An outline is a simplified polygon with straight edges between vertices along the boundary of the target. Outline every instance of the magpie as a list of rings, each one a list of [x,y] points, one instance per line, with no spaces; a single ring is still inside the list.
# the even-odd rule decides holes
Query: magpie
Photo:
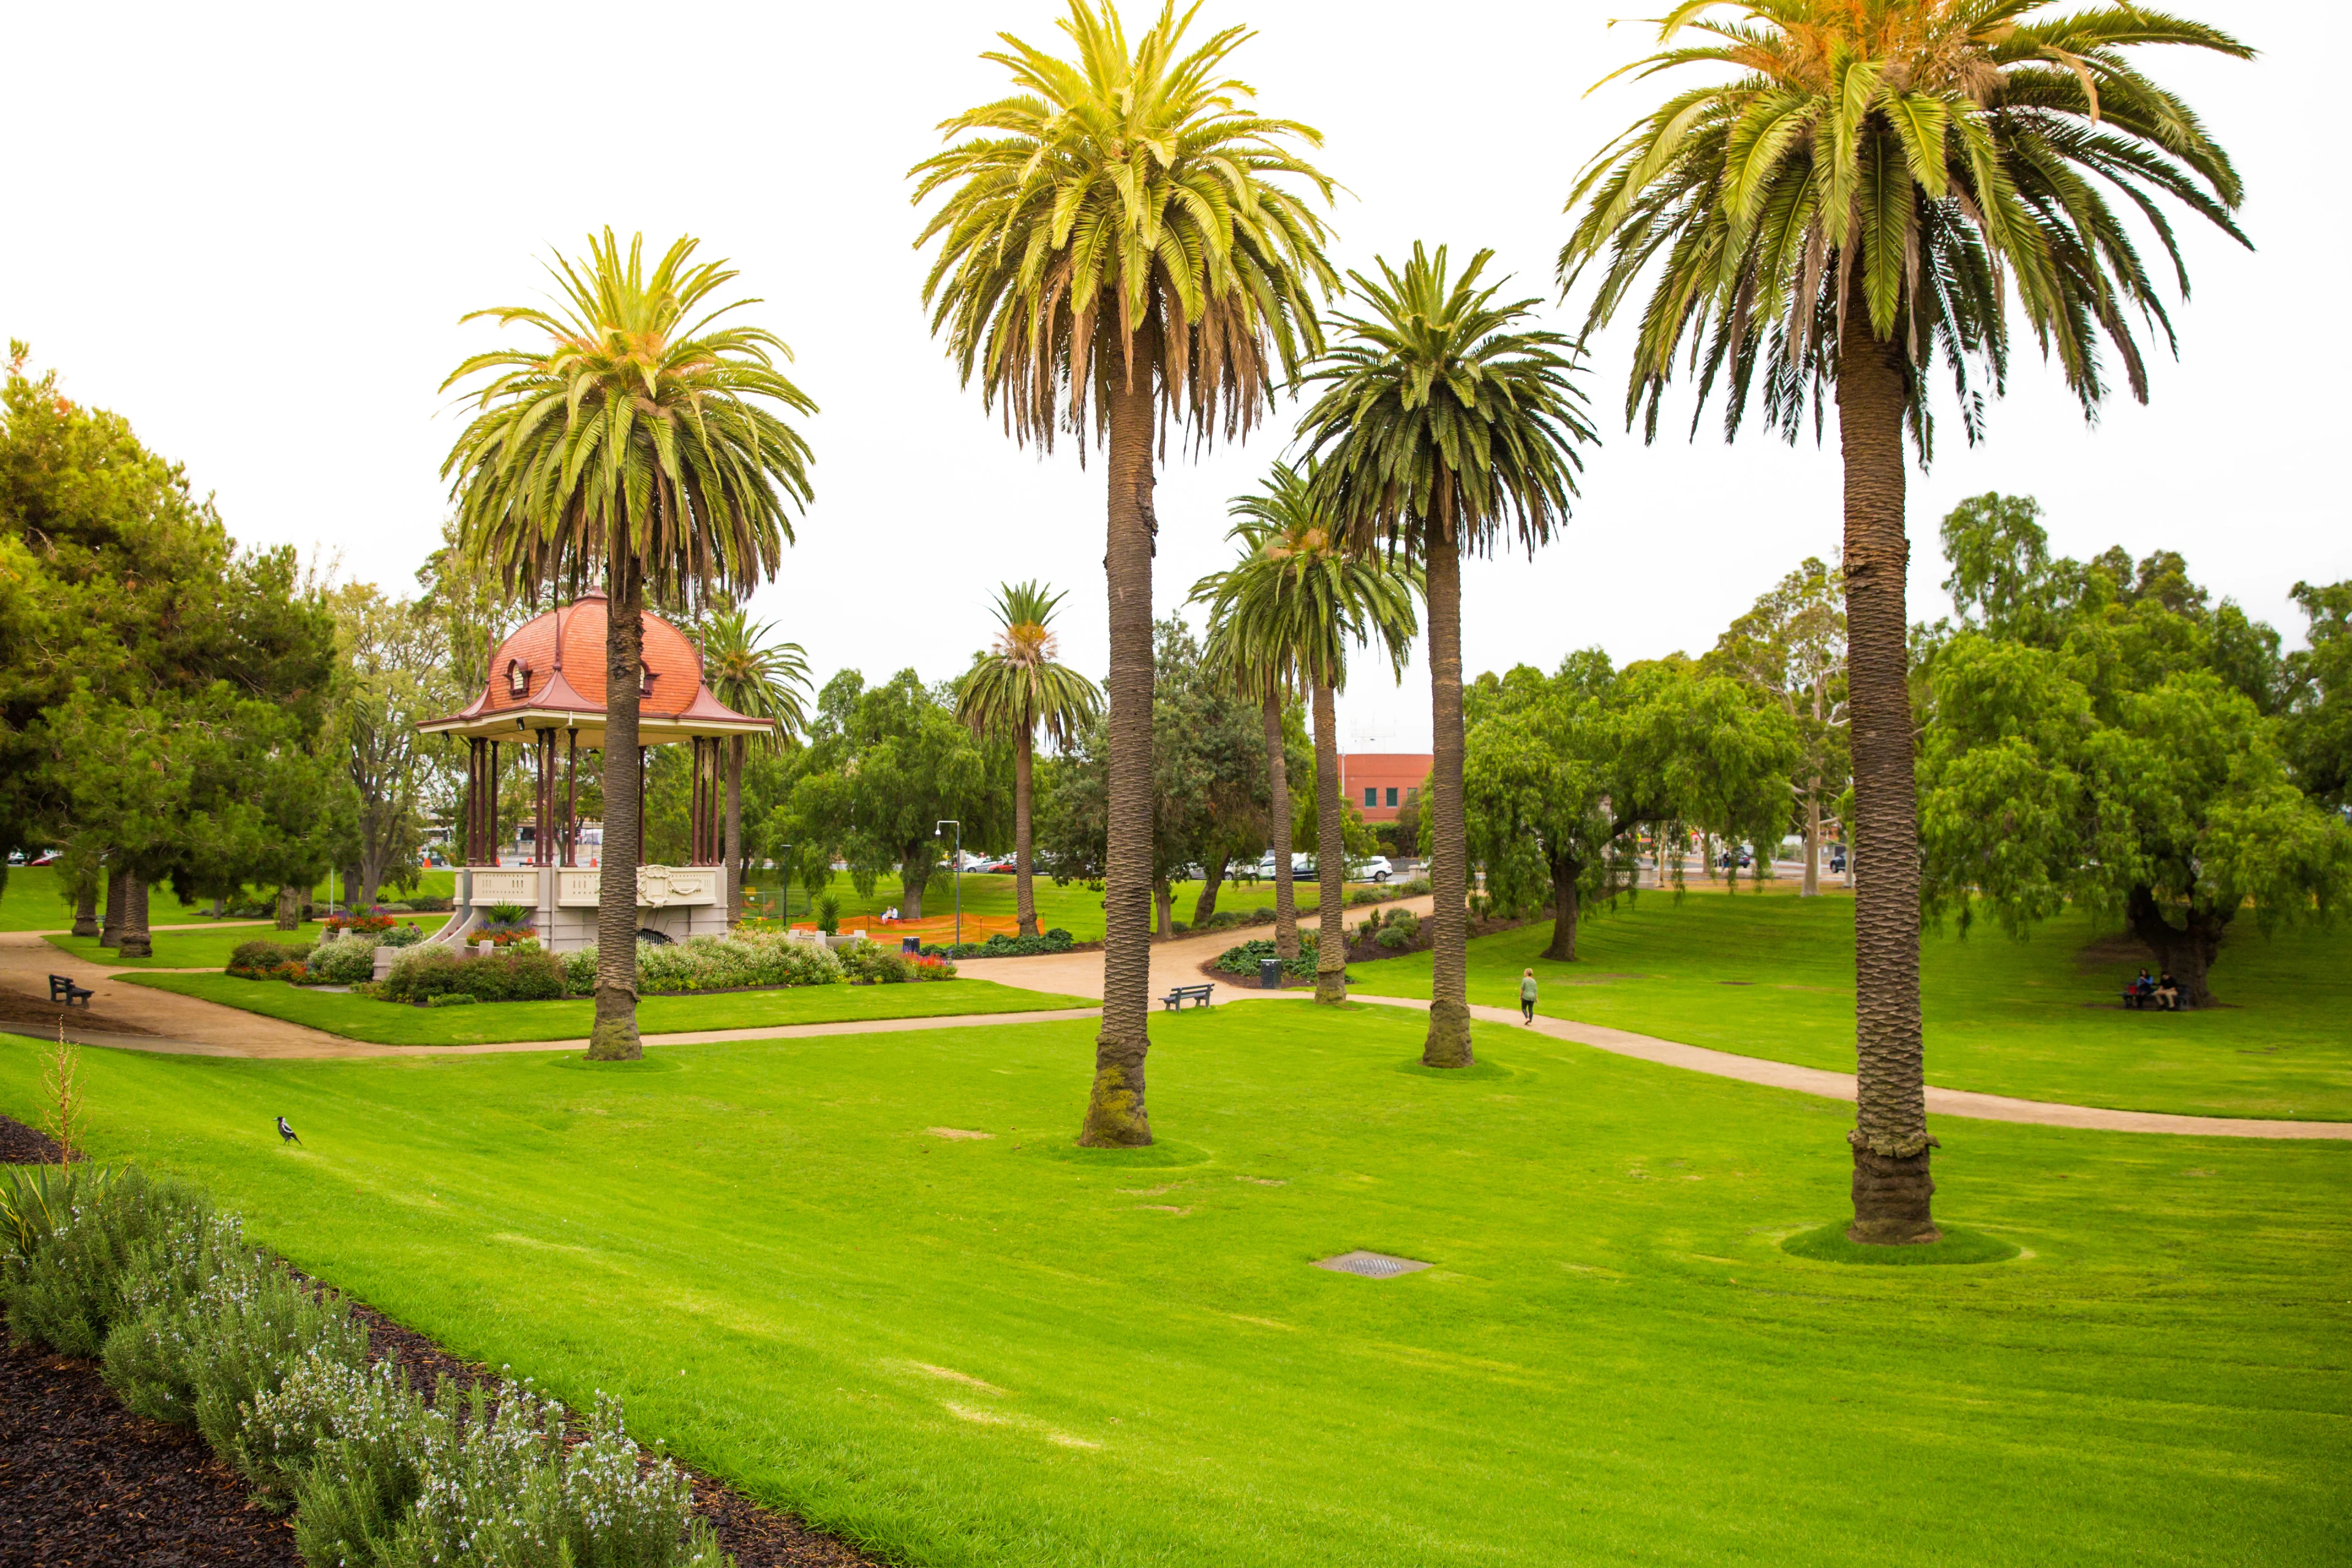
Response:
[[[276,1118],[276,1125],[282,1141],[291,1142],[299,1145],[301,1141],[281,1115]]]

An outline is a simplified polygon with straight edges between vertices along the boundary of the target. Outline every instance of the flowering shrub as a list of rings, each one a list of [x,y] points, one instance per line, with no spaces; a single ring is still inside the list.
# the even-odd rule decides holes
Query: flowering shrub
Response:
[[[909,955],[869,942],[854,945],[843,952],[844,965],[853,979],[866,984],[891,984],[950,979],[956,975],[953,963],[934,955]]]
[[[314,949],[307,967],[312,979],[322,983],[348,984],[373,978],[376,941],[371,933],[350,934],[322,942]]]
[[[405,951],[394,958],[383,985],[386,999],[400,1002],[427,1002],[444,994],[462,994],[482,1002],[554,999],[564,994],[565,972],[553,955],[535,952],[502,952],[489,958],[457,953],[443,947],[425,947]]]
[[[795,941],[782,934],[740,932],[728,937],[698,937],[667,946],[639,944],[636,953],[639,989],[646,994],[836,984],[844,979],[844,963],[834,952],[815,943]],[[593,951],[589,949],[588,983],[593,987]]]
[[[391,929],[394,923],[392,914],[378,906],[368,910],[328,914],[322,923],[331,933],[341,934],[346,932],[380,932]]]
[[[131,1269],[154,1252],[187,1252],[186,1232],[200,1232],[209,1218],[209,1206],[198,1192],[173,1179],[153,1177],[134,1166],[110,1175],[104,1169],[78,1164],[57,1173],[47,1183],[39,1224],[27,1224],[12,1232],[12,1248],[0,1261],[0,1288],[10,1333],[84,1359],[98,1357],[110,1330],[128,1313],[122,1292]]]
[[[234,949],[226,972],[231,975],[249,979],[274,979],[301,981],[305,976],[305,962],[314,950],[310,943],[281,943],[267,941],[247,941]]]

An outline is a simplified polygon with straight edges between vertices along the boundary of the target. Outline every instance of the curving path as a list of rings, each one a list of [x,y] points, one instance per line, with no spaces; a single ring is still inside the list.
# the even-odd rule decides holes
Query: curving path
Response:
[[[47,973],[68,973],[98,993],[92,1001],[102,1016],[150,1031],[142,1037],[74,1028],[82,1043],[176,1054],[300,1059],[470,1055],[576,1048],[578,1039],[441,1047],[398,1047],[362,1043],[197,999],[112,981],[107,969],[70,956],[30,933],[0,933],[0,987],[45,998]],[[1927,1108],[1935,1115],[2100,1131],[2269,1139],[2352,1141],[2352,1122],[2276,1121],[2190,1116],[2071,1105],[1929,1087]],[[1538,1016],[1531,1028],[1548,1037],[1679,1068],[1852,1102],[1855,1094],[1853,1075],[1724,1052],[1607,1027]],[[845,1022],[650,1035],[645,1043],[655,1046],[809,1037],[1080,1019],[1100,1016],[1097,1010],[1066,1010]],[[1099,953],[962,961],[959,973],[1019,989],[1099,998],[1103,987]],[[1155,944],[1151,963],[1152,994],[1202,980],[1199,968],[1234,942],[1230,931]],[[1219,982],[1216,1002],[1310,1001],[1309,988],[1271,992]],[[1513,1010],[1473,1005],[1473,1016],[1499,1026],[1525,1026]],[[1428,1001],[1359,993],[1354,1001],[1426,1011]],[[1419,914],[1428,910],[1425,898],[1405,902]]]

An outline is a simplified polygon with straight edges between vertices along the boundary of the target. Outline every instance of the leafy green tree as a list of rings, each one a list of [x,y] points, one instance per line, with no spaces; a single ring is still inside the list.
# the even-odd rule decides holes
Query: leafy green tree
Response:
[[[1821,851],[1825,817],[1834,820],[1834,804],[1846,788],[1850,767],[1846,745],[1845,619],[1842,580],[1837,567],[1810,557],[1731,625],[1702,662],[1706,668],[1737,679],[1790,720],[1799,738],[1803,756],[1791,775],[1804,852],[1802,896],[1818,896]],[[1767,834],[1758,835],[1759,869]],[[1772,824],[1768,837],[1777,842],[1781,826]]]
[[[334,617],[337,658],[332,711],[322,751],[341,758],[358,799],[355,829],[358,847],[350,896],[359,905],[373,904],[385,883],[404,889],[417,885],[419,858],[430,823],[429,806],[439,748],[415,730],[416,723],[454,710],[471,696],[450,679],[443,630],[414,601],[391,599],[373,584],[352,584],[332,590],[326,598]]]
[[[1575,961],[1577,925],[1590,901],[1630,884],[1640,827],[1650,826],[1663,837],[1691,824],[1730,834],[1777,828],[1786,819],[1790,768],[1800,758],[1794,721],[1777,709],[1758,707],[1729,678],[1706,675],[1686,660],[1647,663],[1621,671],[1597,648],[1570,656],[1549,678],[1530,667],[1482,676],[1465,694],[1467,721],[1465,795],[1470,857],[1486,868],[1488,894],[1504,909],[1549,901],[1554,929],[1544,957]]]
[[[1961,621],[1935,645],[1927,660],[1921,828],[1929,907],[1971,921],[1980,906],[2014,936],[2073,903],[2124,926],[2177,981],[2187,1005],[2212,1001],[2209,974],[2231,923],[2250,908],[2263,929],[2336,913],[2352,896],[2352,829],[2299,788],[2286,754],[2291,721],[2277,717],[2261,676],[2271,639],[2231,604],[2211,608],[2176,555],[2159,552],[2134,566],[2118,550],[2086,563],[2050,556],[2031,503],[1987,496],[1952,513],[1944,525]]]
[[[1730,437],[1760,384],[1767,424],[1790,441],[1835,405],[1843,449],[1857,900],[1858,1079],[1853,1239],[1886,1245],[1934,1239],[1917,977],[1919,886],[1905,599],[1906,439],[1923,464],[1933,451],[1928,373],[1942,357],[1972,441],[1983,433],[1983,396],[2008,375],[2011,298],[2090,416],[2109,393],[2107,353],[2142,401],[2148,384],[2136,318],[2172,341],[2159,287],[2109,196],[2117,191],[2152,230],[2186,291],[2186,268],[2165,205],[2167,197],[2243,240],[2228,213],[2242,199],[2240,178],[2188,105],[2134,68],[2127,48],[2166,43],[2248,58],[2252,51],[2218,30],[2132,5],[2096,5],[2048,17],[2049,0],[1683,0],[1661,20],[1661,52],[1622,68],[1646,77],[1697,65],[1711,79],[1675,94],[1594,157],[1573,189],[1576,226],[1559,259],[1563,288],[1600,263],[1586,330],[1604,327],[1648,279],[1626,410],[1654,440],[1664,392],[1679,361],[1692,367],[1701,405],[1720,385]]]
[[[699,632],[706,683],[722,704],[748,716],[775,720],[777,728],[761,741],[761,750],[771,753],[797,742],[806,725],[805,701],[811,688],[805,651],[797,642],[770,642],[772,624],[751,624],[745,611],[731,605],[705,618]],[[730,738],[724,807],[723,854],[730,871],[730,923],[741,920],[743,887],[751,868],[744,843],[744,773],[749,747],[746,736]]]
[[[810,500],[808,445],[769,405],[811,416],[816,405],[774,366],[790,350],[771,331],[717,321],[752,300],[710,308],[711,296],[737,275],[720,262],[691,263],[698,241],[679,238],[648,272],[638,236],[624,258],[609,228],[579,263],[559,257],[551,268],[563,298],[557,310],[513,305],[467,314],[544,331],[545,349],[501,349],[468,357],[443,384],[488,376],[470,395],[477,411],[445,462],[467,561],[496,569],[510,596],[532,601],[542,588],[572,595],[600,578],[609,599],[595,1017],[587,1055],[593,1059],[634,1059],[642,1054],[635,1024],[636,869],[641,858],[637,779],[642,621],[646,602],[696,602],[719,591],[740,595],[772,574],[793,531],[787,508]]]
[[[894,871],[902,884],[902,916],[919,920],[940,851],[939,821],[961,820],[967,841],[986,841],[1009,815],[1001,787],[1003,752],[992,755],[956,716],[952,687],[927,688],[910,668],[868,689],[856,671],[842,671],[824,689],[803,772],[783,808],[786,817],[775,834],[794,843],[838,850],[861,895],[870,892],[878,873]]]
[[[1434,759],[1424,805],[1433,840],[1433,996],[1423,1060],[1433,1067],[1467,1067],[1473,1062],[1466,987],[1466,830],[1464,815],[1460,564],[1465,554],[1487,554],[1503,535],[1532,552],[1565,527],[1581,459],[1577,447],[1592,437],[1570,380],[1570,347],[1562,336],[1527,325],[1534,300],[1497,303],[1499,286],[1476,284],[1492,252],[1479,251],[1457,279],[1450,277],[1444,247],[1431,257],[1418,242],[1401,273],[1381,259],[1381,284],[1349,273],[1370,316],[1341,315],[1347,335],[1307,378],[1322,388],[1301,425],[1300,441],[1321,460],[1318,498],[1351,552],[1400,554],[1425,569]]]
[[[976,379],[1017,440],[1051,444],[1058,429],[1103,444],[1108,497],[1109,791],[1103,1009],[1096,1078],[1079,1142],[1101,1147],[1151,1142],[1146,1095],[1153,787],[1151,563],[1158,525],[1152,503],[1155,435],[1173,421],[1202,444],[1245,436],[1307,351],[1320,347],[1315,298],[1336,288],[1320,219],[1287,181],[1299,181],[1329,203],[1334,184],[1290,149],[1320,141],[1308,127],[1256,114],[1247,85],[1220,73],[1248,32],[1230,26],[1187,53],[1183,38],[1194,13],[1168,5],[1131,47],[1114,5],[1073,0],[1059,25],[1076,51],[1063,59],[1002,34],[1007,49],[985,56],[1012,74],[1013,92],[941,123],[952,144],[915,168],[917,202],[945,193],[917,244],[942,241],[923,295],[967,385]]]
[[[1277,692],[1293,689],[1311,701],[1314,720],[1319,921],[1317,1000],[1333,1005],[1345,1000],[1345,946],[1342,931],[1346,815],[1339,808],[1336,695],[1347,683],[1347,652],[1352,644],[1377,644],[1400,680],[1418,626],[1413,600],[1423,588],[1422,574],[1408,558],[1345,551],[1314,496],[1316,468],[1311,460],[1304,469],[1278,464],[1257,493],[1235,498],[1230,509],[1237,521],[1227,535],[1244,545],[1240,563],[1195,584],[1191,600],[1210,605],[1210,658],[1240,689],[1261,689],[1269,771],[1280,765],[1281,736]],[[1276,841],[1277,911],[1289,892],[1288,834]],[[1286,817],[1286,789],[1276,810]]]
[[[2290,695],[2284,742],[2301,784],[2317,801],[2340,807],[2352,805],[2352,579],[2321,586],[2297,582],[2292,595],[2309,620],[2305,648],[2289,658],[2284,674]]]
[[[1010,739],[1014,766],[1013,805],[1017,930],[1021,936],[1040,935],[1033,886],[1034,746],[1040,728],[1057,749],[1066,747],[1102,709],[1102,692],[1091,680],[1057,661],[1058,638],[1050,626],[1054,612],[1064,596],[1033,582],[1002,585],[995,611],[1000,629],[990,649],[978,655],[957,686],[958,713],[977,735]]]

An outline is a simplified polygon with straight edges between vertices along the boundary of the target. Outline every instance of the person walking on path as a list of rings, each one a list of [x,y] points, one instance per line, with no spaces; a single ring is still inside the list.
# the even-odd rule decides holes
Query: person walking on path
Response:
[[[1530,966],[1524,971],[1519,988],[1520,1005],[1523,1016],[1523,1023],[1531,1026],[1534,1018],[1538,989],[1538,982]]]

